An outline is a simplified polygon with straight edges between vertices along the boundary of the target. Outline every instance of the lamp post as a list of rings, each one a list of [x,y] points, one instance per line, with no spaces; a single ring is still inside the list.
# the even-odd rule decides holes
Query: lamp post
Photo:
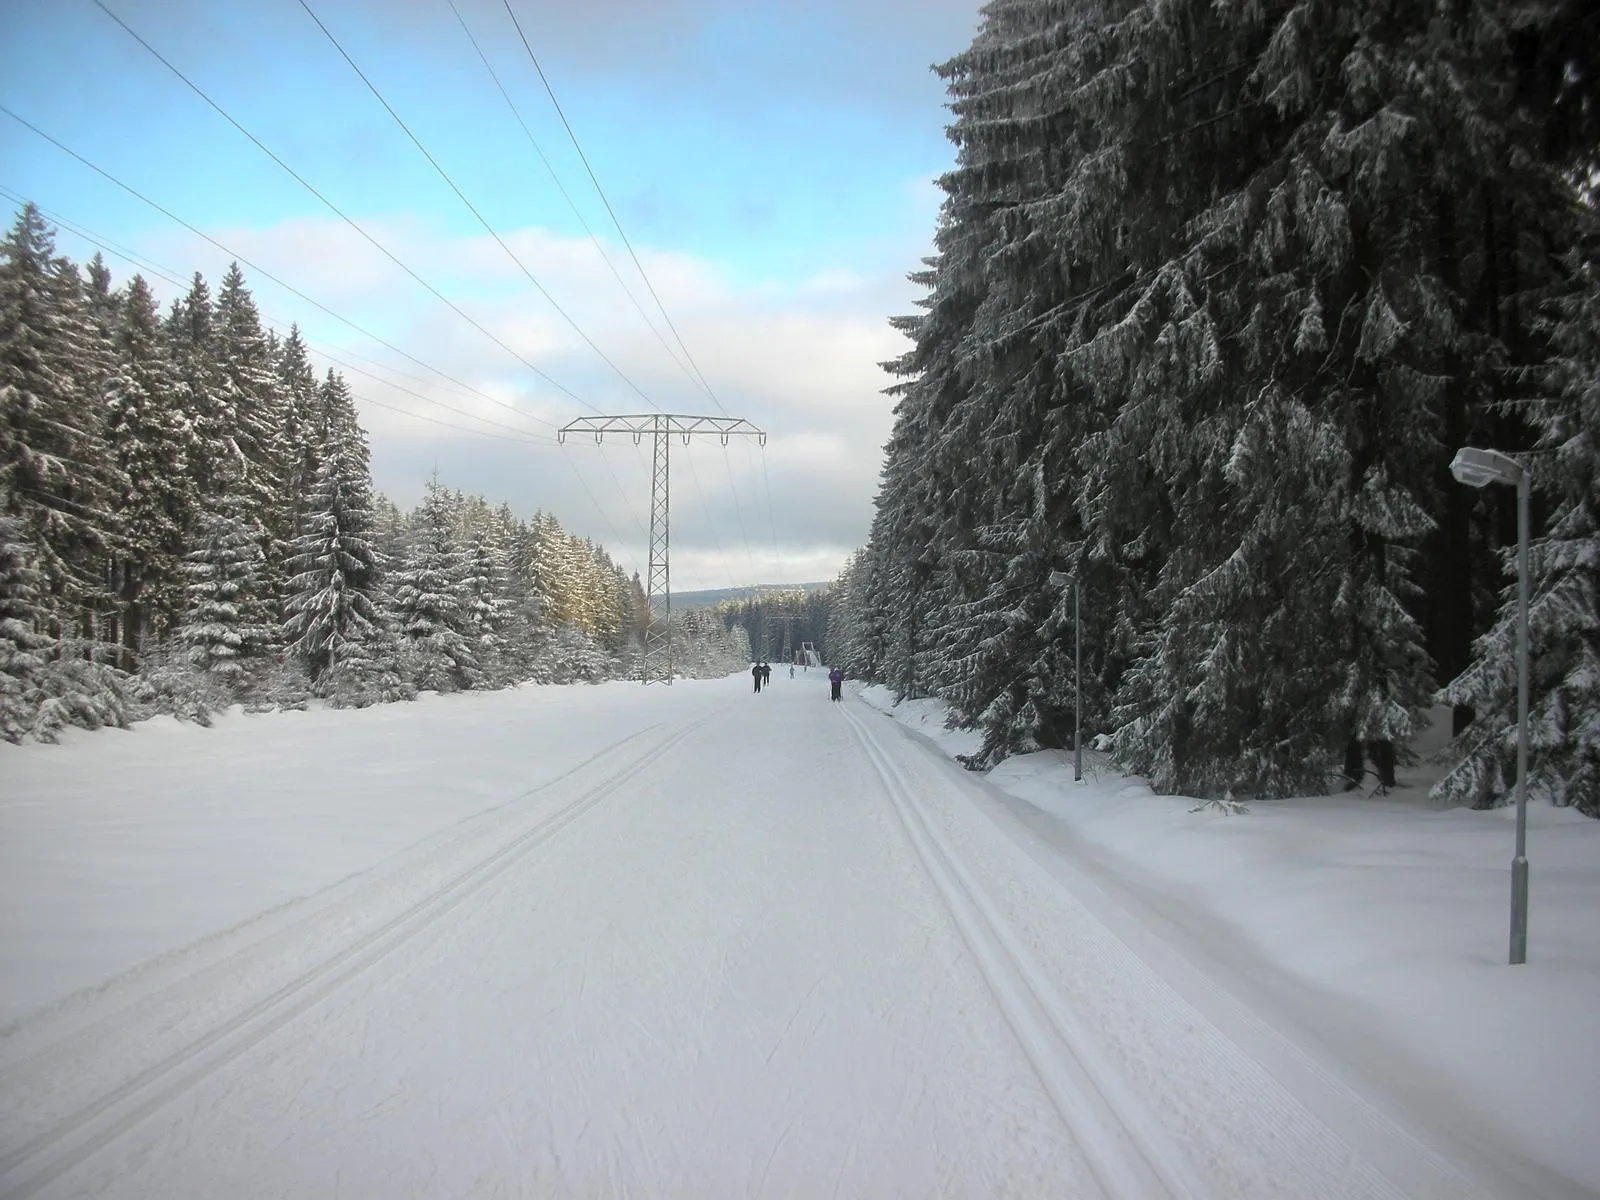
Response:
[[[1529,868],[1526,852],[1526,814],[1528,759],[1529,648],[1528,616],[1529,598],[1529,568],[1528,563],[1530,484],[1527,470],[1513,458],[1498,451],[1468,447],[1459,450],[1451,464],[1451,473],[1459,482],[1478,489],[1494,483],[1516,486],[1518,506],[1518,617],[1517,640],[1518,676],[1518,728],[1515,855],[1512,862],[1512,888],[1509,963],[1515,965],[1526,963]]]
[[[1081,714],[1082,700],[1081,678],[1082,674],[1081,635],[1081,585],[1076,576],[1053,570],[1049,578],[1054,586],[1062,587],[1069,583],[1074,587],[1075,670],[1074,781],[1082,782]]]

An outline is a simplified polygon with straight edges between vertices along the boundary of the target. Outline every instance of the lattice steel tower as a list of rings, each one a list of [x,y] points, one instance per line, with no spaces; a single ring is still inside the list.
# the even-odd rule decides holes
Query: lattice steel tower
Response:
[[[653,413],[579,418],[558,429],[558,441],[563,442],[568,433],[591,433],[599,444],[607,433],[630,435],[637,446],[648,434],[652,439],[652,484],[649,553],[646,592],[650,615],[641,670],[643,684],[655,682],[671,683],[673,674],[670,617],[669,515],[670,437],[676,433],[687,446],[693,436],[717,436],[725,447],[733,436],[755,436],[764,447],[767,434],[740,418]]]

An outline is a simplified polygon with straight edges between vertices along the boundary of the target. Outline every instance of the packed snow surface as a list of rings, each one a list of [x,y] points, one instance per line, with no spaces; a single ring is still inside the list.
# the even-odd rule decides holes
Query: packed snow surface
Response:
[[[751,694],[748,677],[664,687],[525,688],[357,710],[227,716],[209,731],[160,720],[0,754],[0,1196],[719,1196],[1358,1197],[1586,1196],[1600,1188],[1600,1163],[1583,1127],[1600,1069],[1590,1029],[1600,977],[1593,922],[1598,824],[1541,812],[1534,824],[1534,923],[1527,968],[1501,964],[1507,823],[1497,814],[1437,814],[1395,798],[1293,802],[1232,818],[1195,813],[1098,769],[1080,786],[1059,754],[1027,755],[982,778],[959,770],[929,705],[895,708],[924,738],[883,719],[881,692],[830,703],[821,671]]]

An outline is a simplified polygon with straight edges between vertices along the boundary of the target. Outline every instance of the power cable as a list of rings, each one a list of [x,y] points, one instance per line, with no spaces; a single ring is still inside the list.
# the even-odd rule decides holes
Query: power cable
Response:
[[[769,518],[774,552],[774,566],[780,586],[786,586],[781,564],[781,557],[775,524],[774,508],[764,445],[759,450]]]
[[[185,287],[189,282],[169,268],[145,258],[128,248],[96,234],[50,210],[35,204],[37,211],[54,225],[71,233],[83,241],[126,262],[137,270],[157,277],[176,287]],[[0,196],[18,205],[25,205],[31,202],[13,189],[0,184]]]
[[[651,407],[660,409],[637,384],[611,360],[555,299],[481,214],[407,125],[378,89],[353,60],[311,7],[307,0],[297,0],[333,46],[458,198],[524,275],[567,323],[611,370]],[[586,401],[578,401],[597,413],[597,409]]]
[[[544,89],[617,232],[657,308],[693,371],[693,377],[718,410],[727,416],[727,411],[699,367],[656,290],[624,229],[554,91],[509,0],[501,0]],[[730,464],[725,457],[724,461],[733,495],[736,518],[754,573],[753,552],[737,495],[737,490]],[[654,326],[646,317],[646,322],[654,333]]]
[[[537,376],[574,401],[592,409],[591,405],[531,362],[480,323],[394,254],[235,119],[205,92],[100,0],[91,1],[224,119],[323,204],[382,254],[445,305]]]
[[[690,447],[684,447],[683,458],[689,467],[690,477],[706,519],[718,557],[728,575],[730,583],[735,585],[733,574],[716,528],[715,522],[698,477]]]
[[[145,203],[170,221],[174,221],[205,242],[209,243],[228,256],[244,264],[263,278],[269,280],[316,309],[374,342],[421,367],[425,371],[430,371],[475,395],[516,414],[527,421],[535,421],[544,426],[555,427],[549,422],[530,413],[525,413],[517,407],[498,400],[488,393],[439,370],[397,346],[393,342],[385,341],[372,331],[364,328],[343,315],[339,314],[322,302],[311,298],[305,293],[263,267],[224,245],[203,230],[190,224],[168,208],[164,208],[146,195],[89,160],[62,142],[57,141],[24,117],[20,117],[4,104],[0,104],[0,111],[12,120],[37,134],[52,146],[81,163],[103,179],[114,184],[136,200]]]
[[[732,498],[741,538],[745,546],[753,578],[756,572],[753,556],[753,551],[737,494],[737,488],[731,466],[731,461],[728,455],[724,454],[723,461],[730,486],[730,494]]]
[[[522,441],[535,445],[554,446],[557,442],[450,405],[382,377],[371,371],[346,361],[322,346],[308,341],[306,345],[311,352],[347,370],[460,416],[505,430],[512,438],[457,426],[404,409],[374,401],[378,405],[450,428],[483,436]],[[127,262],[142,272],[149,273],[177,287],[186,287],[189,281],[173,269],[146,258],[58,214],[35,205],[36,209],[52,223],[90,244]],[[282,335],[290,323],[263,314],[263,321]],[[0,195],[17,204],[28,203],[12,189],[0,185]]]
[[[549,176],[613,277],[647,326],[680,371],[684,372],[690,383],[699,386],[699,382],[681,360],[650,318],[614,264],[573,199],[530,129],[467,23],[454,0],[447,0],[463,31]]]
[[[443,372],[345,317],[219,241],[90,161],[1,103],[0,111],[108,181],[216,248],[303,301],[381,346],[469,392],[530,421],[553,428],[553,424],[504,402],[487,393]]]
[[[362,405],[373,405],[418,420],[424,421],[455,431],[513,443],[540,446],[546,446],[554,444],[523,437],[513,437],[502,434],[495,434],[458,425],[356,393],[352,389],[351,396]]]
[[[217,241],[69,148],[0,103],[0,111],[13,119],[96,173],[224,252],[318,309],[366,337],[464,389],[509,410],[525,419],[549,426],[549,423],[504,403],[486,393],[461,382],[371,333],[333,310],[311,298]],[[569,455],[564,454],[559,456],[580,486],[597,514],[610,531],[619,547],[626,542],[582,475],[577,469]],[[415,412],[395,409],[423,420],[453,428],[460,428]],[[179,286],[184,284],[166,269],[156,269],[155,273]],[[463,432],[509,441],[516,440],[478,430],[461,429]],[[93,244],[100,245],[100,241],[79,228],[73,232]],[[124,257],[138,265],[135,259],[112,249],[120,257]],[[621,493],[620,483],[612,470],[612,479]],[[381,407],[391,408],[395,407],[365,398]],[[642,531],[642,526],[634,516],[635,526]],[[59,219],[51,214],[52,221]],[[541,446],[548,443],[533,443]],[[472,419],[485,420],[474,416]],[[609,462],[606,469],[611,470]],[[42,215],[46,210],[40,209]]]
[[[509,1],[501,0],[559,118],[564,127],[634,264],[673,335],[707,395],[724,415],[728,414],[702,373],[661,301],[623,228],[557,98]]]

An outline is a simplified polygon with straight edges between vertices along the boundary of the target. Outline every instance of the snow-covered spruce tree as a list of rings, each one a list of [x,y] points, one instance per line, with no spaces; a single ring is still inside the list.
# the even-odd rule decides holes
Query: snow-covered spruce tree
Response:
[[[417,689],[450,692],[482,686],[483,679],[473,642],[474,634],[462,595],[467,569],[455,531],[456,523],[450,494],[435,476],[427,485],[423,501],[412,517],[408,543],[400,568],[390,578],[395,628],[402,641],[404,675]]]
[[[32,732],[42,699],[42,680],[49,662],[51,641],[36,631],[40,621],[42,575],[30,564],[31,552],[22,536],[17,519],[0,511],[0,736],[15,744]]]
[[[700,679],[719,678],[748,669],[748,637],[738,638],[730,636],[722,621],[711,609],[694,608],[672,612],[674,674],[679,677]]]
[[[57,637],[93,636],[93,615],[105,605],[104,567],[114,521],[107,509],[109,473],[97,406],[85,386],[98,359],[81,307],[82,280],[73,264],[54,256],[54,235],[32,204],[26,205],[0,244],[0,501],[37,557],[44,584],[39,613],[45,632]]]
[[[535,585],[534,566],[537,549],[535,534],[529,523],[517,520],[503,504],[497,511],[506,534],[505,636],[507,669],[513,681],[549,682],[544,675],[544,666],[554,631],[547,617],[545,601]]]
[[[961,157],[948,189],[934,297],[970,276],[987,288],[956,344],[972,376],[932,435],[979,447],[966,489],[990,508],[949,523],[943,566],[954,573],[978,528],[1009,529],[1024,511],[1017,472],[1042,465],[1059,542],[1037,565],[1085,540],[1086,568],[1108,573],[1089,611],[1113,613],[1096,672],[1119,690],[1124,762],[1170,788],[1271,793],[1316,786],[1345,745],[1382,747],[1408,733],[1430,688],[1424,648],[1446,624],[1417,592],[1439,570],[1418,560],[1438,523],[1441,468],[1500,385],[1496,364],[1538,357],[1500,302],[1542,275],[1520,238],[1498,235],[1506,205],[1548,231],[1558,204],[1514,169],[1492,69],[1519,56],[1494,50],[1497,14],[1481,10],[1378,20],[1366,5],[1088,5],[1022,1],[990,5],[974,50],[949,66]],[[976,555],[977,575],[948,596],[954,619],[990,593],[1003,556]],[[1444,204],[1467,178],[1487,194],[1488,222]],[[924,369],[916,384],[928,390],[941,373]],[[1515,447],[1515,421],[1498,430]]]
[[[538,544],[535,566],[536,585],[547,598],[549,615],[554,623],[581,619],[583,606],[582,579],[578,557],[572,551],[572,539],[552,514],[535,514],[534,523]]]
[[[293,542],[287,563],[290,577],[283,634],[288,654],[301,663],[313,684],[313,691],[336,702],[357,705],[374,702],[379,687],[368,676],[379,667],[374,652],[382,647],[382,620],[375,600],[381,565],[370,539],[373,521],[368,449],[343,378],[330,371],[320,390],[322,438],[300,534]]]
[[[115,360],[104,383],[105,437],[116,474],[116,508],[121,536],[110,574],[118,612],[124,667],[133,668],[148,636],[163,637],[171,632],[183,607],[183,577],[181,566],[190,529],[196,524],[196,499],[186,460],[189,432],[170,365],[154,299],[144,279],[136,274],[127,285],[115,334]]]
[[[1525,460],[1535,473],[1538,490],[1554,502],[1546,533],[1530,549],[1530,799],[1578,808],[1587,815],[1600,817],[1600,442],[1600,258],[1581,259],[1576,253],[1570,257],[1571,288],[1552,305],[1549,327],[1555,351],[1549,376],[1549,395],[1531,411],[1540,430],[1539,451]],[[1496,624],[1478,640],[1474,664],[1440,692],[1442,701],[1471,706],[1477,717],[1450,747],[1451,769],[1432,791],[1438,801],[1484,807],[1509,802],[1516,782],[1518,597],[1514,543],[1503,551],[1508,582]]]
[[[187,419],[188,439],[185,458],[199,512],[213,509],[223,496],[223,482],[238,459],[229,436],[230,419],[221,406],[222,382],[219,372],[215,312],[210,291],[202,276],[196,273],[184,298],[174,302],[164,324],[181,409]]]
[[[864,582],[862,563],[864,551],[857,549],[849,555],[828,592],[830,606],[826,652],[833,662],[853,678],[866,678],[863,668],[861,592]]]
[[[1498,285],[1508,276],[1538,285],[1551,245],[1573,245],[1560,264],[1561,278],[1537,321],[1535,346],[1550,353],[1546,371],[1523,373],[1538,384],[1525,410],[1538,435],[1537,451],[1526,458],[1535,494],[1530,615],[1530,795],[1600,816],[1600,755],[1596,749],[1600,707],[1600,618],[1595,427],[1600,414],[1600,281],[1595,181],[1600,178],[1600,48],[1583,33],[1593,16],[1583,4],[1563,0],[1489,27],[1476,48],[1498,65],[1514,64],[1514,87],[1501,78],[1496,99],[1511,106],[1516,189],[1507,180],[1484,210],[1486,233],[1499,233],[1501,270],[1482,273]],[[1440,694],[1477,719],[1462,730],[1449,752],[1453,767],[1433,791],[1437,801],[1486,806],[1510,801],[1515,783],[1516,707],[1516,611],[1514,543],[1508,520],[1509,496],[1496,495],[1504,588],[1497,621],[1474,645],[1475,656]],[[1568,238],[1522,228],[1526,213],[1540,211],[1531,188],[1552,183],[1570,199],[1564,208],[1575,227]],[[1529,307],[1495,288],[1487,297],[1507,310],[1512,334]]]
[[[506,547],[506,532],[483,498],[476,496],[462,506],[458,516],[463,565],[461,592],[464,617],[470,629],[484,687],[501,687],[515,681],[514,659],[507,638],[510,616],[507,594],[508,557]]]
[[[248,497],[229,487],[227,475],[218,480],[225,488],[221,501],[201,518],[197,543],[185,558],[184,573],[187,580],[185,610],[177,637],[188,663],[202,675],[216,703],[257,703],[275,664],[279,640],[275,606],[267,584],[268,568],[262,548],[264,537]]]
[[[298,327],[294,325],[278,345],[274,365],[283,406],[284,426],[282,434],[285,499],[288,509],[284,524],[290,537],[298,535],[310,503],[309,496],[315,484],[321,449],[325,439],[326,406]]]
[[[586,683],[601,683],[612,677],[615,663],[594,641],[578,620],[569,620],[561,623],[556,630],[550,645],[542,673],[549,682],[557,684]]]
[[[221,282],[216,303],[216,340],[219,410],[225,415],[231,446],[245,468],[235,485],[250,507],[250,514],[263,531],[268,583],[275,600],[282,595],[282,552],[292,532],[294,497],[291,481],[299,452],[288,440],[292,413],[290,400],[277,373],[273,342],[262,326],[259,313],[236,262]]]
[[[590,605],[592,614],[590,632],[596,643],[612,662],[612,678],[626,677],[633,662],[635,645],[631,634],[637,622],[632,591],[627,575],[619,569],[604,548],[586,540],[590,556],[588,591],[591,597]]]
[[[643,645],[644,622],[641,618],[640,607],[644,599],[636,574],[631,578],[624,569],[612,562],[607,554],[606,560],[610,567],[610,604],[616,615],[616,629],[610,636],[608,649],[618,661],[618,674],[622,679],[631,677],[639,671],[637,661]]]

